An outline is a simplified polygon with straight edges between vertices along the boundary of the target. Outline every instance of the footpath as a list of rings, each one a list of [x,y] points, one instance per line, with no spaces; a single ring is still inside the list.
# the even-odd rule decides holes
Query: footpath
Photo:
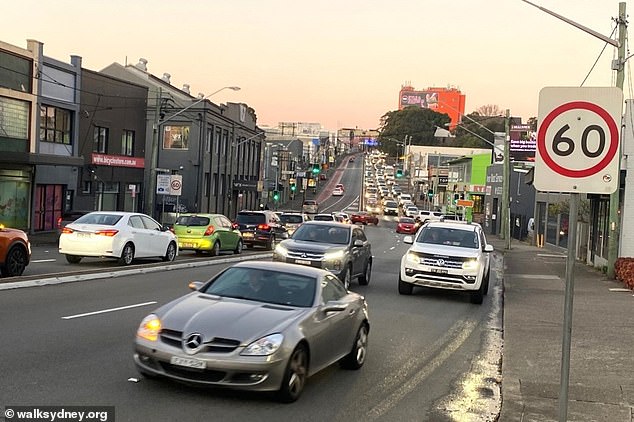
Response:
[[[513,239],[510,250],[505,250],[504,240],[491,236],[489,240],[498,252],[504,254],[504,302],[503,313],[504,341],[502,363],[502,406],[499,422],[559,421],[559,404],[563,335],[566,250],[552,247],[539,248]],[[567,416],[567,421],[633,422],[634,416],[634,295],[623,283],[607,279],[603,273],[577,261],[574,267],[574,286],[572,328]]]

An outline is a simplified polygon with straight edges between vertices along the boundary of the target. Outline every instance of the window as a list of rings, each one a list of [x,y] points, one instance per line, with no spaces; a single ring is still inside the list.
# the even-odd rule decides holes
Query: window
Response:
[[[131,216],[128,222],[128,225],[134,228],[141,229],[145,229],[145,227],[141,218],[141,216],[135,215]]]
[[[107,148],[109,133],[109,129],[104,127],[95,126],[94,131],[94,142],[93,151],[100,153],[107,153]]]
[[[190,128],[189,126],[165,126],[163,134],[164,135],[163,142],[163,149],[173,149],[187,150],[188,148]]]
[[[3,151],[9,151],[24,152],[28,151],[29,127],[29,116],[30,106],[28,102],[0,97],[0,149]]]
[[[90,194],[92,189],[92,181],[88,180],[83,182],[83,186],[82,193],[86,194]]]
[[[0,51],[0,62],[2,65],[0,68],[0,86],[14,90],[27,93],[31,93],[32,70],[32,61],[9,53],[4,51]]]
[[[158,231],[161,231],[161,226],[154,220],[146,216],[141,216],[142,219],[146,229]]]
[[[216,154],[220,154],[220,141],[222,133],[222,129],[218,127],[217,126],[215,133],[216,134],[215,139],[215,152]]]
[[[323,305],[324,304],[330,301],[336,301],[341,299],[347,295],[347,293],[345,289],[341,283],[336,277],[330,275],[326,275],[321,283],[322,287],[321,297]]]
[[[211,148],[213,140],[213,128],[211,127],[207,129],[206,145],[205,150],[207,153],[211,152]]]
[[[122,155],[127,156],[134,156],[134,138],[135,132],[131,130],[123,130],[122,136],[121,151]]]
[[[40,107],[40,141],[68,144],[71,144],[71,111],[44,105]]]

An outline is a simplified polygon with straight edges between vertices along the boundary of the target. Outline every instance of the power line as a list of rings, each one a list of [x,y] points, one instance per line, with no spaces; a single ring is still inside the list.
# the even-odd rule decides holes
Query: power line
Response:
[[[580,86],[583,87],[584,83],[585,83],[597,64],[603,53],[609,44],[606,42],[600,52],[594,63],[591,67],[588,73],[582,82]],[[610,36],[611,37],[613,36],[618,26],[614,26],[614,27]]]

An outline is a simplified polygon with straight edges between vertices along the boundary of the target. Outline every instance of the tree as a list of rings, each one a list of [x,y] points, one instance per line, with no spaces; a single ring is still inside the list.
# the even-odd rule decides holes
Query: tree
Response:
[[[488,104],[486,105],[481,106],[475,111],[481,116],[485,116],[489,117],[494,116],[499,116],[503,115],[503,113],[497,105]]]
[[[382,117],[381,121],[380,134],[378,138],[382,150],[392,156],[397,155],[401,151],[406,136],[411,136],[411,145],[423,145],[430,146],[443,144],[443,140],[433,137],[437,126],[443,128],[452,120],[447,114],[439,113],[430,109],[413,106],[401,110],[388,112]]]
[[[482,115],[478,112],[474,112],[463,117],[462,122],[455,128],[454,132],[456,137],[454,142],[455,146],[478,148],[485,148],[492,149],[491,145],[481,139],[483,138],[494,144],[494,136],[491,132],[505,132],[505,117],[499,114],[491,116]],[[475,132],[478,136],[474,135]]]

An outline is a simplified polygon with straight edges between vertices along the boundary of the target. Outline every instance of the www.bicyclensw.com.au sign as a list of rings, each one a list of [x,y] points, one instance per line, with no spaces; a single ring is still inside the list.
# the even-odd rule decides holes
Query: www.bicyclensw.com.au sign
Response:
[[[620,126],[623,104],[623,94],[621,89],[613,87],[593,88],[547,87],[540,90],[538,117],[537,148],[536,152],[534,186],[541,191],[576,193],[612,193],[617,189],[619,180],[620,140]]]

